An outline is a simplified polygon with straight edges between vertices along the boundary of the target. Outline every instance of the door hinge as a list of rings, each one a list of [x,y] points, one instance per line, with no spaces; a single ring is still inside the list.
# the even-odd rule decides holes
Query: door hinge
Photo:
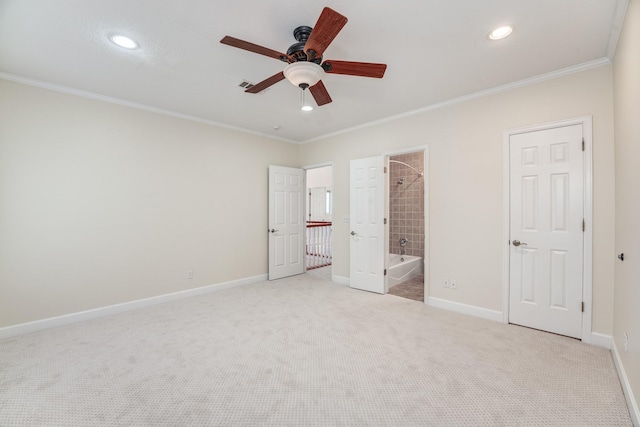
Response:
[[[582,302],[581,305],[581,311],[584,312],[584,302]]]
[[[384,276],[388,275],[387,274],[387,269],[384,269]]]
[[[582,151],[585,151],[585,141],[583,136],[582,141]]]
[[[585,220],[583,218],[582,225],[582,231],[585,232],[586,226]]]
[[[387,168],[385,165],[384,169],[384,173],[387,173]]]
[[[386,226],[387,222],[387,218],[384,218],[384,223]]]

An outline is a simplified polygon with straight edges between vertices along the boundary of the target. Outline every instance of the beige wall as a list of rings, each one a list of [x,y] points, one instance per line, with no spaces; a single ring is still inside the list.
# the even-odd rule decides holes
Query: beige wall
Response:
[[[298,166],[298,146],[148,112],[0,80],[0,327],[267,273],[267,166],[271,163],[287,166]],[[193,270],[194,278],[187,280],[187,270]]]
[[[593,115],[594,201],[593,331],[610,335],[612,330],[614,225],[614,200],[612,67],[605,66],[489,96],[440,109],[429,111],[306,144],[301,147],[301,163],[306,164],[334,161],[334,275],[349,277],[349,228],[341,219],[349,213],[349,160],[378,155],[384,152],[428,144],[430,152],[428,184],[430,189],[429,211],[430,255],[427,261],[430,267],[430,296],[501,311],[502,261],[502,134],[503,130],[588,115]],[[445,289],[442,285],[444,278],[455,278],[458,290]]]
[[[332,166],[325,166],[317,168],[307,169],[306,174],[306,184],[307,188],[324,187],[330,188],[332,185]]]
[[[616,241],[615,254],[624,253],[625,261],[616,261],[615,274],[615,289],[613,337],[635,397],[636,411],[640,404],[640,213],[640,28],[640,1],[630,0],[620,40],[614,60],[615,136],[616,192],[615,208],[616,218]],[[629,337],[628,351],[624,352],[623,335],[626,331]]]

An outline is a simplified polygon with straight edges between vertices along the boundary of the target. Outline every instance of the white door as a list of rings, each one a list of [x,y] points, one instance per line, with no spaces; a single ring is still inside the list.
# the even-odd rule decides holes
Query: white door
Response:
[[[582,309],[583,219],[583,176],[582,125],[569,126],[514,135],[510,137],[510,283],[509,322],[581,339]]]
[[[269,240],[269,280],[277,279],[304,273],[304,235],[305,231],[304,212],[304,171],[300,169],[277,166],[269,166],[269,222],[268,226]]]
[[[310,202],[309,204],[310,206],[309,219],[312,221],[325,221],[326,211],[326,187],[317,187],[309,189]]]
[[[350,257],[350,286],[353,288],[385,294],[384,277],[384,166],[382,156],[362,159],[352,160],[350,164],[350,224],[351,228]]]

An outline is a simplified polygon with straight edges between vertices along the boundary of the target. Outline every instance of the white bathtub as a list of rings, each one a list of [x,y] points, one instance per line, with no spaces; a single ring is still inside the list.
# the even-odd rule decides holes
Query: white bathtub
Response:
[[[423,273],[423,263],[421,257],[405,255],[391,254],[389,256],[388,279],[388,289]]]

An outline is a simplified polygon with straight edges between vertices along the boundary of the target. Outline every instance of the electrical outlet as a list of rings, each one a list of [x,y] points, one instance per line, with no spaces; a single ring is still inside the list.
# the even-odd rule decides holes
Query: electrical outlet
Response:
[[[457,284],[455,279],[451,279],[450,284],[450,288],[456,290],[457,288]]]
[[[191,270],[190,269],[187,273],[187,279],[193,279],[193,271]]]
[[[628,350],[628,334],[625,332],[623,336],[623,342],[624,352],[626,353]]]
[[[450,288],[450,283],[449,279],[446,279],[445,277],[443,286],[446,288]]]

